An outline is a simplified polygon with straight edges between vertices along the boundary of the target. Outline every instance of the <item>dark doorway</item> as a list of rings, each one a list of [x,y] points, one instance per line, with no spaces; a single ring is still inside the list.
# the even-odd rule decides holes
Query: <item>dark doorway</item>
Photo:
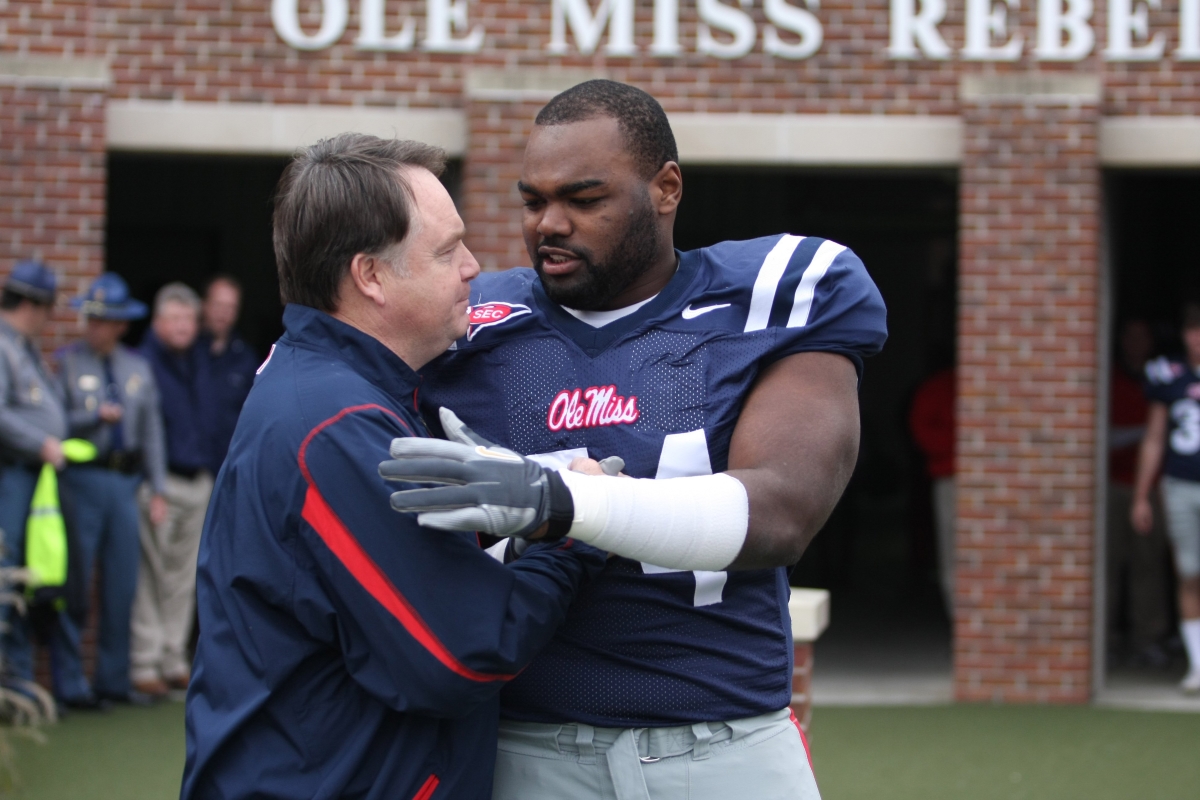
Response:
[[[261,355],[282,331],[281,312],[271,238],[271,197],[287,160],[283,158],[110,154],[107,244],[107,268],[124,276],[136,296],[150,303],[158,289],[170,281],[183,281],[200,292],[209,278],[220,273],[233,274],[244,286],[243,310],[239,326],[241,333]],[[131,340],[139,339],[144,325],[131,332]]]
[[[1200,217],[1200,171],[1112,171],[1105,176],[1108,239],[1111,265],[1111,368],[1107,514],[1105,522],[1108,567],[1104,579],[1107,602],[1104,611],[1107,672],[1104,701],[1158,707],[1185,702],[1176,687],[1187,663],[1178,639],[1174,571],[1161,526],[1149,538],[1159,541],[1154,550],[1157,564],[1138,563],[1132,547],[1144,548],[1146,539],[1135,539],[1127,524],[1129,491],[1136,459],[1136,444],[1122,446],[1138,417],[1135,385],[1143,380],[1142,363],[1146,357],[1181,356],[1183,349],[1179,331],[1183,304],[1200,301],[1200,276],[1192,234]],[[1162,508],[1156,514],[1161,525]]]
[[[880,647],[889,668],[950,672],[950,630],[939,592],[931,488],[923,457],[909,432],[908,411],[915,391],[929,375],[953,365],[956,317],[957,174],[952,171],[909,171],[811,170],[686,167],[684,199],[676,228],[676,243],[681,249],[784,232],[825,237],[849,246],[860,256],[879,287],[888,306],[889,340],[883,352],[866,363],[862,386],[862,445],[857,470],[836,512],[793,573],[792,584],[830,589],[834,623],[818,645],[818,678],[832,670],[880,667]],[[905,665],[894,661],[900,652],[911,652],[918,661]]]
[[[158,289],[170,281],[183,281],[200,292],[211,277],[221,273],[235,276],[245,287],[240,332],[257,352],[263,355],[282,332],[281,307],[271,236],[272,195],[288,159],[284,157],[242,157],[162,155],[112,153],[108,158],[109,182],[107,244],[107,268],[124,276],[136,296],[150,303]],[[456,199],[462,178],[458,163],[452,161],[442,179]],[[130,331],[129,341],[138,342],[145,327],[145,322]]]

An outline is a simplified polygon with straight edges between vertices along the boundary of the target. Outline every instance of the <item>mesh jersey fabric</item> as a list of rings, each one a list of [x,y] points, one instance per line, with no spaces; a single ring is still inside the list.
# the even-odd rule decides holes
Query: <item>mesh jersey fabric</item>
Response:
[[[849,249],[816,237],[774,236],[680,253],[678,271],[658,296],[634,313],[596,330],[549,301],[533,269],[484,274],[473,283],[470,331],[452,350],[423,370],[422,411],[433,424],[438,406],[451,408],[476,431],[519,452],[566,465],[574,455],[621,456],[631,477],[664,479],[726,470],[730,440],[744,401],[761,371],[775,360],[808,350],[847,356],[861,372],[863,358],[878,352],[886,338],[886,313],[882,299],[860,260]],[[787,706],[791,693],[791,648],[787,572],[785,568],[713,573],[680,572],[613,557],[599,578],[582,591],[552,642],[502,693],[503,714],[508,718],[541,722],[578,721],[605,727],[655,727],[750,717]]]
[[[1166,405],[1168,410],[1168,428],[1163,473],[1183,480],[1200,481],[1200,372],[1184,361],[1161,357],[1148,363],[1146,367],[1146,395],[1149,400]]]

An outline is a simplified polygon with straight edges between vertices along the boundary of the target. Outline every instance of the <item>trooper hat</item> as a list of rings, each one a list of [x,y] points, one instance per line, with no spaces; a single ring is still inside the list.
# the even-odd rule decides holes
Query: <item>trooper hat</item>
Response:
[[[52,305],[55,299],[56,279],[53,272],[43,263],[32,260],[22,260],[16,264],[3,285],[4,289],[44,305]]]
[[[81,310],[86,317],[109,320],[121,321],[141,319],[147,315],[147,305],[130,297],[128,286],[120,276],[114,273],[107,272],[100,275],[91,285],[86,295],[71,300],[71,307]]]

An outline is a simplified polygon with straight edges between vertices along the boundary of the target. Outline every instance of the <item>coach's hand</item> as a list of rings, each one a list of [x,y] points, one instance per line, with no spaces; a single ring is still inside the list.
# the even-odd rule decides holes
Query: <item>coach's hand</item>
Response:
[[[560,539],[569,531],[574,512],[571,494],[557,473],[489,441],[469,429],[451,410],[441,407],[439,415],[449,441],[425,438],[399,438],[392,441],[390,449],[391,460],[379,464],[380,475],[387,481],[442,484],[437,487],[398,491],[391,495],[391,506],[397,511],[417,514],[420,525],[446,530],[477,531],[504,537],[530,537],[549,522],[544,540]]]

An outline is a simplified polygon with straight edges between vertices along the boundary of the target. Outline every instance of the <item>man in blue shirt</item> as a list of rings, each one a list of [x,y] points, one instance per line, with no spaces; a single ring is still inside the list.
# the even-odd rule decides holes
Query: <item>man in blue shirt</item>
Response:
[[[218,275],[210,280],[205,291],[202,313],[202,333],[199,338],[200,346],[208,356],[210,380],[208,394],[212,407],[214,430],[211,446],[209,469],[214,475],[218,472],[227,452],[240,412],[253,382],[256,369],[260,362],[256,353],[235,331],[241,306],[242,290],[240,283],[231,276]]]
[[[166,511],[154,507],[164,502],[144,487],[139,578],[132,622],[133,641],[131,678],[134,690],[154,698],[166,695],[169,689],[186,689],[190,672],[187,650],[194,614],[194,590],[196,554],[212,487],[213,422],[208,359],[197,343],[200,301],[194,290],[181,283],[169,283],[156,294],[152,325],[140,350],[153,369],[160,394],[167,455],[167,471],[164,492]]]
[[[442,170],[442,151],[417,143],[346,134],[308,148],[287,167],[275,202],[274,235],[286,330],[261,366],[219,476],[201,545],[198,570],[200,636],[187,710],[187,753],[182,798],[356,798],[485,800],[491,796],[500,691],[547,642],[582,583],[604,566],[602,552],[571,541],[531,546],[517,562],[503,566],[480,549],[476,535],[427,530],[388,509],[389,488],[376,465],[401,443],[428,435],[417,412],[419,369],[466,332],[469,282],[480,270],[462,241],[466,230],[436,176]],[[520,462],[514,455],[479,446],[478,458]]]

